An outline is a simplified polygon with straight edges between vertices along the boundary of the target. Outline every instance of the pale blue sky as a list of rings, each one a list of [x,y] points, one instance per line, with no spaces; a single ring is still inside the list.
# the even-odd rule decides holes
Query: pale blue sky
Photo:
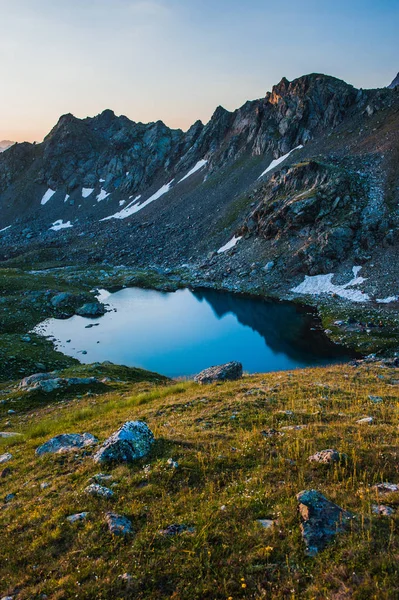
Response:
[[[283,0],[26,0],[0,0],[0,70],[1,82],[0,105],[0,139],[41,140],[63,113],[70,112],[80,117],[97,114],[107,107],[134,120],[147,122],[161,119],[168,125],[185,129],[198,118],[207,121],[218,104],[234,110],[248,99],[261,97],[284,76],[291,79],[310,72],[324,72],[342,78],[358,87],[381,87],[387,85],[399,71],[399,0]]]

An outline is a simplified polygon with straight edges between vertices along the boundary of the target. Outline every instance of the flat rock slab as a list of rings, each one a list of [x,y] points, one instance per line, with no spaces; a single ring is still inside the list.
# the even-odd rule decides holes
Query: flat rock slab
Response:
[[[36,449],[36,455],[42,455],[48,453],[61,453],[73,451],[92,446],[98,443],[98,439],[89,433],[85,433],[83,434],[61,434],[47,441]]]
[[[347,458],[346,454],[342,454],[337,451],[333,449],[327,449],[318,452],[308,458],[308,462],[313,462],[325,464],[330,464],[336,462],[344,462]]]
[[[301,530],[306,546],[306,551],[309,556],[315,556],[318,552],[326,547],[328,543],[332,541],[336,534],[345,531],[353,517],[353,515],[327,499],[324,495],[315,490],[306,490],[299,493],[297,497],[301,519]]]
[[[0,432],[0,438],[6,439],[16,437],[21,435],[20,433],[12,432]]]
[[[92,483],[94,484],[91,484],[85,488],[85,493],[89,494],[90,495],[105,498],[110,498],[114,496],[114,492],[110,489],[106,487],[99,484],[98,484]]]
[[[18,387],[21,391],[30,392],[36,392],[38,391],[46,393],[50,393],[58,389],[67,388],[73,386],[82,386],[98,384],[99,380],[93,377],[81,378],[75,377],[67,378],[63,378],[55,376],[55,373],[39,373],[25,378],[21,381]]]
[[[118,514],[110,512],[106,513],[106,521],[108,525],[109,530],[111,534],[119,536],[125,536],[133,533],[133,529],[131,521],[128,518]]]
[[[243,368],[240,362],[233,361],[222,365],[214,366],[204,370],[194,377],[194,381],[200,384],[210,384],[214,382],[221,381],[236,380],[241,378],[243,374]]]
[[[154,435],[145,422],[139,421],[128,421],[117,431],[108,438],[94,456],[94,461],[98,463],[132,462],[145,456],[150,452],[154,439]]]

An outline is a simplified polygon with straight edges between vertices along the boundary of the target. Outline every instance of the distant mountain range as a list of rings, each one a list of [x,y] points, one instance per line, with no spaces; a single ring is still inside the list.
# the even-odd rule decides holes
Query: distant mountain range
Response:
[[[7,140],[2,140],[4,141],[0,141],[0,152],[3,152],[15,144],[15,142]]]
[[[365,91],[325,74],[309,74],[290,82],[285,77],[263,98],[247,102],[232,113],[219,106],[207,124],[198,121],[186,132],[170,129],[160,121],[143,125],[107,110],[95,117],[81,120],[69,114],[63,116],[41,144],[17,143],[0,157],[0,259],[28,254],[37,257],[44,249],[54,260],[81,263],[107,263],[166,268],[183,265],[208,285],[241,290],[245,281],[264,286],[280,296],[306,277],[352,270],[353,265],[361,265],[366,297],[396,297],[399,265],[396,255],[399,242],[399,86]]]

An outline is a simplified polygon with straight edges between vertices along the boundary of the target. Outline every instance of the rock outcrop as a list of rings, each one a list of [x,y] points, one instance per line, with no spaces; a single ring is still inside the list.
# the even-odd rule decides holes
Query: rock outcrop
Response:
[[[98,439],[93,435],[88,433],[82,434],[61,434],[52,438],[40,446],[36,449],[36,453],[38,456],[49,453],[61,453],[80,450],[94,445],[98,443]]]
[[[194,381],[202,385],[207,384],[213,383],[219,381],[236,380],[242,377],[243,372],[243,368],[241,363],[234,361],[222,365],[214,366],[204,370],[194,377]]]

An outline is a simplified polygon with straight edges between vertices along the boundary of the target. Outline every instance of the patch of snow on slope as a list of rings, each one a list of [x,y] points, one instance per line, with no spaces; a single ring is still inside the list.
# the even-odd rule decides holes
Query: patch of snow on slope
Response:
[[[237,237],[235,236],[231,239],[223,246],[217,251],[218,254],[222,253],[234,247],[237,243],[242,237],[242,236]]]
[[[62,229],[73,227],[73,226],[70,221],[67,221],[65,224],[62,219],[60,219],[53,223],[51,227],[49,229],[54,231],[58,231]]]
[[[101,189],[100,193],[99,193],[96,198],[98,203],[99,202],[107,198],[110,194],[103,189]]]
[[[141,196],[137,197],[123,209],[115,214],[100,220],[103,221],[108,220],[113,218],[118,219],[123,219],[128,217],[138,212],[148,205],[154,201],[158,199],[169,191],[172,184],[174,180],[173,180],[163,186],[154,194],[144,202],[141,204],[137,203]]]
[[[399,297],[397,296],[391,296],[381,299],[376,299],[376,301],[377,303],[386,304],[393,302],[397,302],[399,299]]]
[[[5,231],[9,229],[10,227],[11,229],[11,225],[10,225],[8,226],[7,226],[0,230],[0,233]]]
[[[204,159],[198,161],[194,167],[181,179],[180,179],[178,183],[179,183],[183,181],[192,175],[206,165],[208,161]]]
[[[64,203],[68,201],[70,197],[70,195],[68,194],[66,194],[64,199]]]
[[[50,188],[49,188],[42,198],[41,201],[41,205],[45,205],[53,196],[56,192]]]
[[[82,197],[85,198],[86,198],[91,195],[94,190],[94,188],[82,188]]]
[[[334,273],[314,276],[306,276],[303,282],[291,290],[292,292],[303,295],[318,295],[323,293],[334,294],[352,301],[355,302],[365,302],[369,300],[369,295],[359,290],[349,288],[362,283],[367,279],[356,276],[361,269],[361,267],[353,267],[352,271],[354,276],[348,283],[341,285],[336,285],[332,283],[332,278],[334,277]]]
[[[119,202],[119,206],[123,206],[126,202],[126,200],[120,200]]]
[[[267,173],[283,162],[288,158],[290,154],[296,150],[304,148],[303,147],[303,145],[299,145],[299,146],[291,150],[291,151],[277,159],[273,160],[267,168],[258,178],[258,179],[262,177]]]

